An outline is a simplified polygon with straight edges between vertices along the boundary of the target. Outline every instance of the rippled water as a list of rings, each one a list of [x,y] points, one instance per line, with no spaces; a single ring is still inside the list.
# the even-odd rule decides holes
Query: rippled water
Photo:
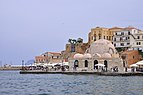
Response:
[[[106,76],[88,75],[74,75],[54,74],[19,74],[19,72],[17,71],[0,71],[0,95],[143,95],[143,78],[142,76],[124,77],[118,77]]]

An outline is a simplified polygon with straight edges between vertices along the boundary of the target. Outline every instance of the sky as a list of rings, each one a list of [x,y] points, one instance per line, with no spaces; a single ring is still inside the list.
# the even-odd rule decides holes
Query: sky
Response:
[[[22,60],[28,61],[43,53],[48,51],[53,52],[59,52],[65,49],[65,44],[68,43],[68,39],[71,38],[76,39],[80,37],[84,39],[84,43],[88,41],[88,34],[92,28],[94,28],[98,26],[103,27],[111,28],[116,26],[121,27],[133,26],[142,30],[143,30],[143,10],[142,3],[143,5],[143,0],[0,0],[0,65],[8,64],[15,65],[20,65]]]

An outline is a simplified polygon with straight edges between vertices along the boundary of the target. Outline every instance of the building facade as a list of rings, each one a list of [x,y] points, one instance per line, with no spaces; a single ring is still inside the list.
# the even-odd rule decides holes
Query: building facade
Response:
[[[116,49],[117,48],[118,49],[119,48],[123,48],[135,50],[140,49],[142,49],[143,41],[143,32],[140,30],[133,27],[128,27],[124,28],[121,28],[123,29],[114,32],[113,41],[113,43]]]
[[[134,64],[139,61],[141,60],[141,58],[140,54],[138,50],[130,50],[126,51],[121,54],[121,58],[123,59],[124,67],[126,67],[124,66],[128,67],[133,64]]]
[[[143,53],[143,31],[137,31],[137,32],[133,34],[134,38],[135,39],[131,39],[131,49],[136,50],[141,50]]]
[[[75,41],[73,42],[70,41],[67,45],[66,43],[65,50],[61,52],[61,54],[64,60],[68,61],[68,59],[73,57],[75,55],[73,54],[79,53],[84,54],[86,50],[89,46],[88,47],[88,43],[83,43],[82,39],[80,38],[76,39],[78,40],[73,39],[69,39]],[[80,40],[79,41],[79,39],[80,39]]]
[[[47,52],[39,56],[36,56],[35,59],[35,63],[61,63],[62,62],[62,58],[61,53],[57,52]]]
[[[89,45],[93,43],[93,42],[98,40],[101,39],[105,39],[111,41],[112,41],[113,35],[113,31],[109,31],[111,30],[109,28],[95,27],[97,28],[92,28],[90,33],[89,31],[88,38],[88,43]]]

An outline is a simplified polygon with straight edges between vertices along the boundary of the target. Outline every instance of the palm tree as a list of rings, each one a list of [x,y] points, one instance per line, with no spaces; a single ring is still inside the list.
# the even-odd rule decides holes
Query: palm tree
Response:
[[[71,44],[72,43],[72,39],[70,39],[67,41]]]
[[[77,43],[83,43],[83,39],[82,38],[78,38],[77,41]]]

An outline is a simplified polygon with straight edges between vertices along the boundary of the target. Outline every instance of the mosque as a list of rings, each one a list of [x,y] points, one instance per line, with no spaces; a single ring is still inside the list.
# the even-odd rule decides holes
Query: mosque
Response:
[[[103,39],[99,39],[101,40],[98,40],[92,43],[89,47],[84,54],[77,53],[73,56],[74,57],[69,59],[69,70],[85,71],[89,71],[102,70],[100,69],[107,71],[111,71],[115,66],[118,70],[119,71],[123,71],[123,64],[122,60],[119,56],[119,55],[114,46],[110,41]]]

